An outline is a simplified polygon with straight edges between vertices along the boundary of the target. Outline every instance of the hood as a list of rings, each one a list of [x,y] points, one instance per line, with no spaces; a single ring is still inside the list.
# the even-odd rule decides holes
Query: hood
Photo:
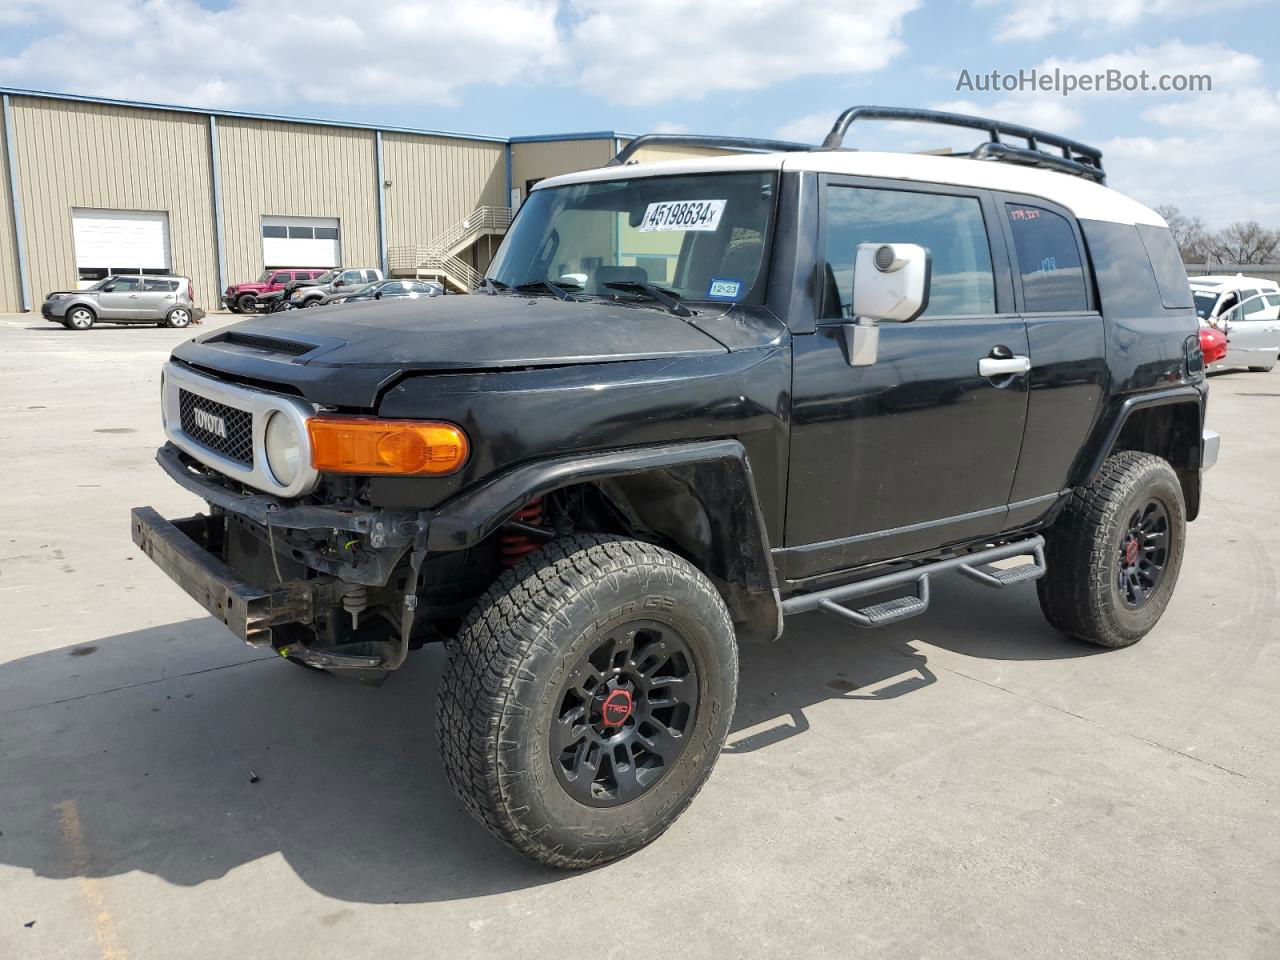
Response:
[[[564,302],[545,296],[475,295],[432,298],[371,301],[270,314],[207,334],[176,348],[174,357],[205,368],[257,380],[291,384],[312,402],[349,406],[373,407],[382,388],[405,373],[569,365],[727,354],[729,350],[718,338],[659,308],[595,301]]]
[[[260,292],[268,288],[268,284],[256,282],[247,282],[245,283],[233,284],[228,286],[227,290],[231,292]]]

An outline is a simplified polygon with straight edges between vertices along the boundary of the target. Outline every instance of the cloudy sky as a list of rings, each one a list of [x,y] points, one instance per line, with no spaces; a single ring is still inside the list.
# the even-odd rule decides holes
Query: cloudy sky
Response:
[[[983,113],[1042,126],[1103,147],[1112,185],[1154,204],[1170,202],[1215,224],[1251,217],[1280,228],[1280,183],[1275,145],[1280,141],[1280,6],[1272,0],[909,0],[562,0],[361,0],[0,0],[0,85],[157,102],[502,135],[610,129],[628,133],[663,130],[819,139],[842,107],[857,103],[929,106]],[[1210,74],[1211,93],[985,91],[956,88],[961,76],[1056,67],[1072,73]],[[963,143],[947,133],[891,128],[854,136],[863,146],[919,148]]]

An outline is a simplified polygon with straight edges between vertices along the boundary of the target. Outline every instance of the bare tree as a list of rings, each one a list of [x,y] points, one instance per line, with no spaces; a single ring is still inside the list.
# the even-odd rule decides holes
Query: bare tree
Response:
[[[1208,237],[1207,250],[1211,259],[1221,263],[1234,264],[1259,264],[1273,261],[1280,250],[1280,231],[1267,230],[1256,221],[1234,223]]]
[[[1191,217],[1184,214],[1173,204],[1165,204],[1154,208],[1166,221],[1184,262],[1197,263],[1206,261],[1209,254],[1209,235],[1202,220],[1197,217]]]

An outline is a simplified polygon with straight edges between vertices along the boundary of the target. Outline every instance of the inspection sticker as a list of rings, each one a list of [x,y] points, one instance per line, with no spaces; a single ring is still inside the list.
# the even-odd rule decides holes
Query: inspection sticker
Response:
[[[640,232],[679,231],[713,231],[717,229],[727,201],[723,199],[710,199],[706,200],[664,201],[649,204],[638,228]]]
[[[709,299],[736,299],[742,287],[742,282],[735,279],[713,278],[710,283],[707,295]]]

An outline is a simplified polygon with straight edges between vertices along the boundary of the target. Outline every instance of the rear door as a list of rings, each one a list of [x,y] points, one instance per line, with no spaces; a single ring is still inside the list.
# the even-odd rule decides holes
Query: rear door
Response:
[[[163,319],[176,301],[177,281],[143,277],[136,305],[136,319],[155,320]]]
[[[790,581],[1003,531],[1028,408],[1026,374],[981,377],[978,362],[992,355],[1028,356],[1024,320],[1015,313],[1005,245],[992,198],[987,191],[831,176],[821,179],[818,276],[826,278],[816,333],[794,337],[791,455],[783,562]],[[913,323],[880,323],[878,360],[871,366],[850,367],[842,328],[849,320],[856,246],[869,242],[919,243],[932,252],[930,305]]]
[[[996,193],[996,202],[1012,265],[1015,302],[1027,328],[1031,362],[1027,424],[1011,499],[1010,526],[1030,523],[1046,512],[1067,486],[1069,472],[1100,413],[1108,371],[1105,354],[1105,333],[1078,224],[1068,210],[1041,199]]]

